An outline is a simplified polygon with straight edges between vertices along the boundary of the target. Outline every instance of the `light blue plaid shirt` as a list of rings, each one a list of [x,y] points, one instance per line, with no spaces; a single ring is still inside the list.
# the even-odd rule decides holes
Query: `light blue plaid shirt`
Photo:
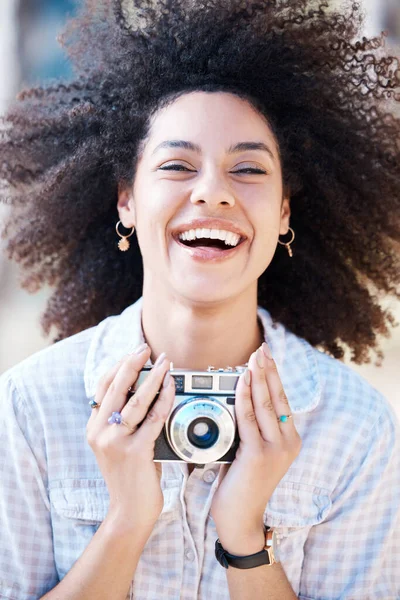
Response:
[[[400,459],[398,423],[387,401],[358,375],[339,362],[318,351],[280,325],[274,328],[268,312],[258,309],[266,339],[272,351],[303,443],[301,452],[276,489],[265,511],[265,522],[277,530],[280,561],[296,594],[303,600],[399,600],[400,594]],[[140,300],[121,314],[39,352],[5,373],[0,379],[0,599],[35,600],[57,585],[84,551],[108,511],[108,493],[95,458],[86,441],[85,427],[91,411],[87,400],[94,395],[99,377],[124,355],[143,341]],[[142,554],[127,597],[136,600],[229,600],[226,571],[215,559],[214,546],[217,534],[209,509],[219,478],[219,463],[212,463],[188,476],[187,463],[163,464],[162,484],[165,505]]]

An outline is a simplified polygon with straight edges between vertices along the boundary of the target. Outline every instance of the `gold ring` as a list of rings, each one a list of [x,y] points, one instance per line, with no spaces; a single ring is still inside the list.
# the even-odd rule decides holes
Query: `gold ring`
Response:
[[[135,431],[135,429],[130,426],[124,419],[121,419],[121,424],[122,424],[126,427],[127,427],[130,432],[130,433],[134,433]]]
[[[91,408],[94,409],[100,408],[100,403],[98,403],[93,399],[88,402],[90,403],[88,403]]]

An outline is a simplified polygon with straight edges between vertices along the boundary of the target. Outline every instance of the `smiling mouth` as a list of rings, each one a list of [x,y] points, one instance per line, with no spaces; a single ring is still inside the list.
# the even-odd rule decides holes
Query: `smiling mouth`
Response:
[[[190,249],[197,250],[195,249],[211,252],[223,252],[225,253],[238,247],[243,242],[245,238],[239,233],[215,227],[200,227],[196,228],[192,228],[174,235],[177,242],[181,245]]]

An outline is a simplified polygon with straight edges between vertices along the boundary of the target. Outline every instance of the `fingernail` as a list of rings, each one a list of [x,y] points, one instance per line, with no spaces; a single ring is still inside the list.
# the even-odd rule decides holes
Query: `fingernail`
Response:
[[[264,355],[261,349],[262,348],[259,348],[256,353],[256,359],[257,363],[260,368],[264,368]]]
[[[246,369],[245,373],[244,374],[244,379],[247,386],[250,386],[251,380],[251,373],[249,369]]]
[[[166,353],[164,352],[162,353],[161,353],[154,364],[154,367],[158,366],[163,362],[166,357]]]
[[[147,343],[142,343],[135,349],[131,352],[128,354],[139,354],[143,352],[144,350],[148,348],[148,347]]]
[[[168,371],[165,376],[163,382],[163,386],[164,388],[168,387],[169,383],[170,383],[171,377],[170,372]]]
[[[271,359],[273,358],[270,350],[268,345],[264,342],[263,341],[262,348],[263,352],[266,357]]]

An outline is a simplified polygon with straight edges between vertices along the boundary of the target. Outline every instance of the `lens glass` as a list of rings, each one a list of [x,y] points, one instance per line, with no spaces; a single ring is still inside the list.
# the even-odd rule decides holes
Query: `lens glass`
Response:
[[[216,423],[212,419],[203,416],[193,420],[188,427],[187,434],[188,439],[195,447],[202,448],[210,448],[216,443],[219,437],[219,429]]]

